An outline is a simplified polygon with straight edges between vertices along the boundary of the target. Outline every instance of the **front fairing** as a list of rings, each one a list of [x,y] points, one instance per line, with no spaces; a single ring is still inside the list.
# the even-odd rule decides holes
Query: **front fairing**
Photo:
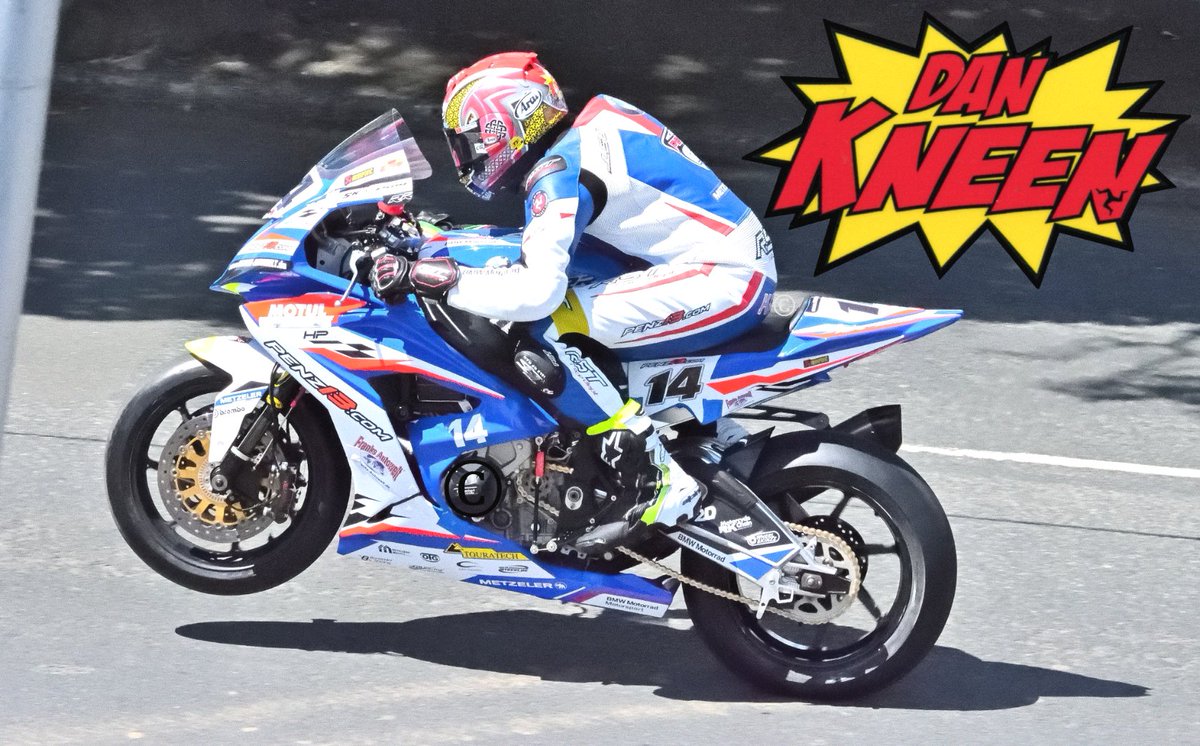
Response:
[[[264,215],[266,222],[239,250],[221,276],[211,285],[212,289],[246,296],[283,295],[340,285],[344,288],[346,282],[313,266],[305,251],[305,238],[332,210],[384,200],[406,203],[413,197],[413,181],[431,176],[431,169],[399,113],[392,109],[366,125],[319,161],[294,188]]]

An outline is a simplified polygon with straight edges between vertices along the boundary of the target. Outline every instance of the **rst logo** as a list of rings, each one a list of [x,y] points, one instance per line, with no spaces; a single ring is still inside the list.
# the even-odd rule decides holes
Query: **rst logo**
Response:
[[[357,410],[357,403],[350,397],[335,387],[328,385],[307,369],[277,341],[269,340],[263,344],[277,354],[281,362],[318,392],[323,395],[341,411],[381,441],[390,441],[394,437]]]

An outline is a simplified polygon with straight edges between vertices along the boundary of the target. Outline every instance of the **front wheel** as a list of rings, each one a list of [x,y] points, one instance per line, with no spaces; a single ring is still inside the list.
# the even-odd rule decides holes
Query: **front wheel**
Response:
[[[928,485],[896,457],[837,446],[841,453],[822,464],[820,457],[760,476],[750,486],[780,517],[790,525],[815,528],[837,535],[852,551],[861,581],[858,593],[820,598],[802,597],[759,619],[747,605],[684,585],[684,594],[694,626],[710,648],[732,671],[770,690],[806,699],[855,698],[882,688],[910,671],[932,648],[945,624],[953,602],[956,582],[956,557],[953,536],[944,512]],[[758,587],[692,552],[683,552],[683,573],[704,583],[757,600]]]
[[[276,437],[254,454],[262,466],[256,494],[219,493],[208,483],[212,400],[229,382],[228,377],[193,361],[174,368],[135,395],[120,416],[108,444],[106,459],[109,502],[115,521],[126,542],[143,561],[162,576],[192,590],[223,595],[255,593],[279,585],[308,567],[332,541],[344,516],[350,489],[348,469],[324,411],[304,396],[286,418],[281,414]]]

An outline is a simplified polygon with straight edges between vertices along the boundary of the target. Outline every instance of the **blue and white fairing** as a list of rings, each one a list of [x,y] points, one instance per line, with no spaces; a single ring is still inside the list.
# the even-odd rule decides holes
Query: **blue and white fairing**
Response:
[[[448,509],[441,476],[457,457],[484,447],[527,444],[557,429],[557,421],[532,399],[458,353],[431,328],[420,306],[412,298],[386,305],[365,286],[340,277],[341,263],[314,250],[308,236],[333,209],[380,201],[407,202],[412,196],[414,179],[427,177],[431,171],[399,113],[391,111],[368,124],[318,163],[265,217],[267,221],[235,256],[213,288],[243,296],[242,315],[252,339],[212,338],[188,344],[193,354],[231,372],[234,383],[219,396],[214,412],[214,459],[219,459],[244,411],[248,391],[263,390],[274,364],[289,372],[328,412],[351,468],[355,498],[339,539],[340,554],[442,574],[481,585],[661,617],[669,605],[673,592],[641,576],[577,571],[541,561],[521,547]],[[828,378],[828,371],[958,320],[960,313],[811,298],[771,349],[726,354],[718,350],[688,357],[628,361],[629,393],[653,415],[674,422],[693,418],[707,423],[739,409]],[[483,226],[435,234],[423,247],[422,255],[448,255],[470,266],[500,266],[520,260],[520,231]],[[375,386],[381,378],[401,373],[428,379],[470,401],[461,414],[393,420]],[[628,269],[584,250],[570,269],[580,280],[609,277]]]
[[[664,614],[673,594],[644,577],[575,571],[538,562],[523,548],[449,511],[441,490],[441,473],[459,454],[505,441],[527,441],[555,430],[558,424],[542,408],[501,379],[465,360],[431,329],[421,309],[411,298],[389,307],[364,286],[339,277],[340,261],[324,265],[305,240],[330,212],[347,206],[411,200],[414,180],[430,175],[429,167],[399,114],[393,111],[373,121],[324,158],[265,216],[266,222],[238,252],[212,288],[243,296],[242,315],[252,339],[212,338],[188,346],[199,357],[219,360],[235,371],[235,384],[218,398],[222,433],[239,420],[248,391],[262,391],[273,362],[289,372],[328,410],[351,467],[355,498],[338,543],[340,554],[435,572],[485,586],[652,615]],[[422,376],[477,402],[468,414],[413,419],[395,426],[372,382],[398,372]],[[433,236],[423,255],[447,253],[472,267],[516,261],[520,256],[520,231],[481,226]]]

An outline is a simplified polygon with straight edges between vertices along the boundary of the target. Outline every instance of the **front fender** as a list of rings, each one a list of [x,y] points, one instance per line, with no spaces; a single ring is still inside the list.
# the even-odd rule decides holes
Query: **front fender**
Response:
[[[213,336],[189,341],[184,346],[190,354],[209,369],[229,375],[234,383],[252,381],[264,384],[268,381],[274,362],[254,341],[247,337],[229,336]]]

